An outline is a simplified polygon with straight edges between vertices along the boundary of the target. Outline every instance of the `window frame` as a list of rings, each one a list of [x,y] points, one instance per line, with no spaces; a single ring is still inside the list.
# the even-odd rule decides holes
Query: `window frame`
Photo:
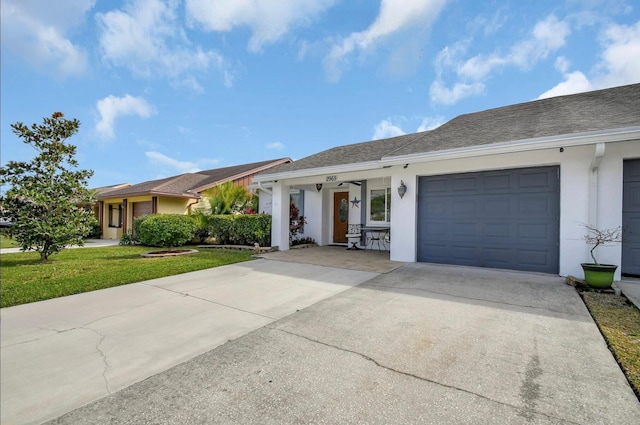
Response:
[[[391,205],[391,189],[390,185],[379,184],[381,185],[374,185],[367,187],[367,225],[375,226],[379,226],[390,225]],[[371,193],[377,191],[384,191],[384,195],[385,201],[384,206],[384,210],[385,220],[372,220],[372,214],[373,211],[372,206],[372,202],[375,197],[381,196],[382,195],[377,195],[374,197]]]
[[[109,204],[108,211],[108,228],[122,228],[123,222],[123,204],[122,203],[118,204]],[[118,217],[117,224],[113,223],[117,220],[113,220],[115,211]]]

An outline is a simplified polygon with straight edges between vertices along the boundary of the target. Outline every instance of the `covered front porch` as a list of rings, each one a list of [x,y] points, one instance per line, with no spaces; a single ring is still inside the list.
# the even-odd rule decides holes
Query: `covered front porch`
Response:
[[[394,246],[394,212],[401,200],[400,193],[404,196],[408,189],[404,182],[391,174],[391,170],[378,168],[357,173],[277,180],[269,183],[269,212],[262,207],[265,191],[260,193],[261,211],[271,213],[273,217],[272,234],[272,246],[278,246],[281,251],[289,249],[289,239],[290,207],[292,203],[306,222],[303,232],[296,236],[303,238],[312,238],[319,246],[338,246],[386,252],[393,258]],[[398,187],[404,188],[398,192]]]

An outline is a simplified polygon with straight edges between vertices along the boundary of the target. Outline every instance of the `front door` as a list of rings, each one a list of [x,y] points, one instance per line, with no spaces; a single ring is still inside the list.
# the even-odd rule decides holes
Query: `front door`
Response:
[[[333,201],[333,243],[347,243],[347,239],[346,236],[348,228],[348,219],[349,207],[348,209],[349,201],[348,202],[349,192],[335,192]]]

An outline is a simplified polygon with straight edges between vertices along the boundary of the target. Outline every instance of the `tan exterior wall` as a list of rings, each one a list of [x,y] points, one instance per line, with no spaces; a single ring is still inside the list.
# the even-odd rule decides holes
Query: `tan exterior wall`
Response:
[[[165,197],[158,197],[158,214],[189,214],[188,205],[196,201],[192,199],[175,198]]]

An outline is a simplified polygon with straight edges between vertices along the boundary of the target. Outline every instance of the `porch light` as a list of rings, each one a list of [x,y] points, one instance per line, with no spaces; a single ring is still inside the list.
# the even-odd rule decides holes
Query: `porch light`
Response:
[[[400,187],[399,185],[398,190],[399,195],[401,198],[402,199],[405,194],[407,190],[407,187],[401,179]]]

